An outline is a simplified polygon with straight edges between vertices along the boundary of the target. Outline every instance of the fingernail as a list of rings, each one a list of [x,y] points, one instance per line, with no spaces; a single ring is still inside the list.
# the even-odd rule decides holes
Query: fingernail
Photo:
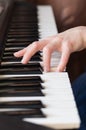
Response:
[[[13,53],[14,57],[16,54],[17,53]]]
[[[49,68],[46,68],[45,66],[44,71],[45,72],[49,72]]]
[[[44,72],[47,72],[46,68],[45,70],[44,68]]]
[[[16,52],[12,55],[16,56],[17,54],[17,52]]]
[[[25,64],[24,60],[22,58],[21,63]]]
[[[56,68],[58,69],[55,71],[60,72],[60,68]]]

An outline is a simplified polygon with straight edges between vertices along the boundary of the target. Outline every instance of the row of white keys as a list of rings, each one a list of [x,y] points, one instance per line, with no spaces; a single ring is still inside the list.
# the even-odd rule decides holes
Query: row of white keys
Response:
[[[39,24],[38,22],[39,28],[38,32],[39,30],[39,35],[40,39],[39,40],[43,39],[50,36],[57,35],[58,33],[58,32],[55,20],[54,14],[51,6],[39,6],[37,7],[38,11],[38,18]],[[53,68],[55,68],[59,63],[61,55],[59,52],[54,52],[55,53],[52,53],[51,64],[52,70],[51,70],[52,72]]]
[[[46,95],[42,97],[38,96],[40,97],[35,96],[37,97],[5,97],[0,98],[1,103],[2,102],[14,101],[31,101],[40,100],[43,104],[46,107],[41,109],[41,110],[46,117],[44,118],[25,118],[24,121],[25,121],[37,124],[42,125],[53,128],[57,129],[58,127],[59,129],[66,128],[66,129],[73,128],[78,128],[80,124],[80,120],[78,114],[77,108],[75,103],[73,93],[70,84],[70,80],[69,82],[68,76],[66,72],[64,73],[51,72],[53,73],[45,73],[42,75],[40,75],[43,81],[44,80],[45,82],[41,84],[46,87],[43,93]]]
[[[38,22],[39,30],[38,29],[39,33],[40,39],[42,39],[49,36],[56,35],[58,33],[55,21],[54,15],[52,9],[52,7],[50,6],[39,6],[37,7],[38,13],[37,11],[38,16],[38,20],[39,24]]]
[[[46,108],[41,109],[44,115],[46,115],[46,118],[25,118],[24,121],[26,121],[37,124],[42,125],[53,128],[58,129],[56,128],[63,129],[78,128],[80,124],[80,120],[78,114],[77,108],[75,103],[73,94],[72,90],[70,86],[70,80],[69,82],[67,73],[59,73],[55,72],[53,73],[48,73],[41,76],[42,78],[45,82],[43,85],[46,87],[45,91],[47,91],[47,95],[46,93],[44,97],[31,97],[31,99],[29,98],[28,100],[35,100],[40,99],[42,102],[46,107]]]

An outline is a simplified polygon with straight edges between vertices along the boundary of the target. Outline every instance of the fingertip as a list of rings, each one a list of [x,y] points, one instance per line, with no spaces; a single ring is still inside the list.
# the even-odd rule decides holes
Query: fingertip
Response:
[[[63,67],[59,66],[58,66],[56,70],[58,72],[64,72],[65,69]]]
[[[44,67],[44,72],[49,72],[50,70],[50,68],[45,66]]]
[[[17,52],[16,52],[12,54],[15,55],[13,56],[17,57]]]
[[[21,61],[22,64],[26,64],[27,63],[23,58]]]
[[[62,72],[60,68],[57,68],[56,71],[58,72]]]

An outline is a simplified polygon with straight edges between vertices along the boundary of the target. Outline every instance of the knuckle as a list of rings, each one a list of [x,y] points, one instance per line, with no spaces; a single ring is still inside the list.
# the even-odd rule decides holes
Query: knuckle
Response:
[[[49,46],[45,46],[43,49],[43,52],[47,52],[50,53],[51,51],[50,47]]]
[[[34,43],[32,44],[35,49],[38,50],[39,46],[37,41],[34,41],[36,42],[32,42]]]
[[[61,41],[62,41],[64,37],[63,36],[62,34],[59,34],[57,37],[58,40]]]
[[[58,41],[58,43],[63,41],[63,35],[62,34],[58,34],[53,40],[52,38],[52,43],[57,43]]]

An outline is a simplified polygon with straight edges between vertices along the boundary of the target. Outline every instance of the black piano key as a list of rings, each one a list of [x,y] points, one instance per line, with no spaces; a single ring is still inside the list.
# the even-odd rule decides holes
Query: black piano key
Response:
[[[20,16],[21,14],[26,14],[31,16],[33,13],[33,16],[36,16],[37,14],[37,8],[33,9],[28,8],[26,7],[27,8],[22,7],[22,8],[18,6],[18,7],[15,8],[13,12],[13,16],[18,15]],[[23,15],[23,16],[24,16],[25,15]]]
[[[17,4],[15,6],[15,10],[16,12],[20,12],[23,11],[21,12],[25,11],[24,12],[28,10],[30,12],[36,13],[37,11],[36,6],[31,4],[30,2],[29,4],[25,2],[25,4],[23,0],[23,2],[21,1],[22,2],[18,4],[18,1]]]
[[[37,40],[38,36],[39,35],[33,35],[35,34],[31,35],[16,35],[14,36],[10,35],[6,38],[8,39],[12,40],[10,39],[17,39],[15,40],[19,39],[23,39],[21,38],[25,39],[29,39],[36,38]]]
[[[37,23],[39,21],[37,19],[33,18],[29,17],[31,18],[24,18],[26,17],[19,18],[19,16],[17,16],[12,19],[12,23],[14,23],[25,22],[29,22],[27,23],[31,22],[32,24],[32,22]]]
[[[38,41],[39,37],[40,36],[35,35],[35,32],[31,37],[30,33],[29,35],[24,37],[20,35],[21,36],[17,35],[17,34],[16,32],[17,37],[12,36],[11,38],[7,38],[6,43],[7,44],[12,43],[16,43],[14,44],[19,43],[25,43],[28,45],[30,43],[35,42],[33,41]],[[33,37],[33,35],[34,35],[34,36]],[[27,43],[27,42],[28,42],[29,43]]]
[[[20,36],[9,38],[8,39],[7,37],[6,44],[11,42],[12,43],[21,43],[19,42],[24,43],[28,42],[28,44],[34,42],[34,41],[38,41],[39,37],[38,35],[35,35],[35,33],[31,36],[32,35],[25,36],[27,37]]]
[[[37,14],[37,9],[35,5],[33,6],[34,5],[29,6],[31,5],[27,3],[27,4],[26,6],[23,2],[22,6],[19,5],[22,3],[19,3],[18,7],[17,5],[15,6],[13,14],[18,12],[19,14],[22,13],[26,12],[26,13],[30,13]],[[28,7],[27,8],[27,6],[28,6]],[[33,9],[33,7],[34,7],[34,8]],[[27,11],[28,9],[28,12]]]
[[[21,44],[19,47],[11,47],[5,48],[3,55],[6,53],[13,54],[13,53],[18,51],[22,49],[24,49],[24,46],[23,48]],[[41,52],[43,51],[38,51],[38,52],[34,54],[34,55],[38,53],[39,55],[43,53]],[[8,43],[11,44],[17,44],[15,43]],[[29,46],[31,44],[30,42]],[[22,43],[17,43],[20,44]],[[20,46],[21,46],[21,47],[20,48]],[[42,56],[43,55],[41,55],[41,56]]]
[[[31,44],[31,42],[17,42],[19,43],[15,42],[17,43],[6,42],[5,45],[6,48],[17,47],[23,46],[27,46]]]
[[[37,39],[38,35],[36,33],[34,36],[34,32],[33,34],[24,34],[20,35],[16,34],[17,35],[12,35],[12,34],[7,36],[7,39],[20,38],[31,38],[31,39],[36,37]]]
[[[42,65],[41,67],[40,63],[30,63],[26,64],[16,63],[9,63],[9,62],[5,64],[1,64],[0,69],[0,70],[3,69],[8,69],[13,67],[16,68],[24,68],[22,69],[26,68],[30,69],[31,67],[33,70],[34,66],[36,68],[41,68],[43,71]]]
[[[16,43],[17,42],[29,42],[38,41],[38,38],[34,37],[32,38],[23,38],[17,39],[18,38],[8,39],[7,40],[6,42]]]
[[[23,60],[22,59],[22,57],[18,58],[17,58],[13,56],[3,56],[2,60],[3,62],[7,62],[7,61],[11,62],[14,61],[12,62],[16,61],[15,62]]]
[[[21,46],[23,48],[27,47],[29,44],[32,44],[28,42],[24,43],[6,43],[5,46],[7,48],[12,48],[10,47],[14,48],[12,47],[16,48],[14,47],[20,47]]]
[[[28,28],[32,27],[32,26],[37,28],[39,26],[34,22],[30,23],[25,23],[27,24],[23,23],[18,24],[20,23],[13,24],[13,22],[10,26],[10,28],[26,28],[30,27]]]
[[[33,25],[38,26],[38,24],[34,22],[28,22],[30,23],[26,22],[21,22],[19,23],[11,23],[10,26],[11,27],[15,26],[13,27],[21,26],[22,29],[22,26],[35,26]]]
[[[29,32],[32,33],[30,32],[34,33],[32,32],[37,33],[37,28],[28,28],[30,29],[26,28],[25,29],[23,28],[24,29],[20,28],[18,29],[10,29],[9,28],[8,33],[12,33],[16,32],[15,33],[25,32]]]
[[[23,43],[21,42],[25,43],[29,43],[27,44],[34,42],[34,41],[38,41],[38,37],[37,36],[31,37],[28,36],[27,38],[10,38],[6,40],[6,44],[11,43]]]
[[[14,13],[13,11],[14,16],[16,15],[20,14],[19,15],[23,13],[36,15],[37,13],[37,8],[36,7],[33,9],[29,7],[26,7],[26,5],[21,7],[19,5],[17,8],[17,5],[14,9]],[[18,13],[19,14],[17,14],[17,13]]]
[[[4,77],[0,78],[0,83],[5,82],[5,83],[12,82],[16,82],[14,81],[20,82],[24,82],[22,83],[28,82],[28,84],[34,83],[33,84],[35,83],[35,86],[39,87],[39,84],[36,83],[43,83],[44,81],[39,77],[41,76],[23,76],[21,77]]]
[[[23,60],[22,59],[22,57],[18,58],[17,58],[13,56],[4,56],[2,59],[3,62],[8,62],[6,61],[13,62],[11,61],[15,62]],[[36,55],[35,55],[31,57],[30,61],[42,61],[41,57]]]
[[[21,90],[36,90],[34,89],[39,90],[43,89],[43,86],[38,82],[31,83],[27,82],[19,82],[15,81],[15,82],[10,81],[8,82],[1,82],[0,85],[0,91],[3,92],[11,89],[20,90],[21,87]]]
[[[24,74],[42,74],[43,69],[42,68],[40,64],[38,63],[31,63],[23,65],[24,64],[19,63],[15,63],[9,64],[10,63],[6,64],[2,64],[0,67],[0,74],[8,74],[6,75],[11,74],[19,74],[17,75],[21,74],[19,75]]]
[[[32,11],[29,11],[29,12],[27,10],[24,10],[24,11],[22,10],[18,12],[17,10],[13,12],[13,17],[12,18],[18,17],[18,16],[23,18],[23,17],[28,17],[29,18],[30,17],[30,18],[33,18],[34,20],[37,20],[37,17],[36,17],[37,16],[37,12],[32,12]],[[22,15],[22,14],[25,14],[25,15]],[[18,8],[19,9],[19,8]],[[17,12],[16,12],[17,11]],[[29,17],[28,16],[29,16]]]
[[[9,56],[7,57],[13,56],[13,52],[9,51],[4,51],[3,57]],[[41,54],[40,50],[39,52],[35,53],[34,56],[35,58],[37,56],[42,57]]]
[[[26,117],[30,118],[33,117],[34,119],[34,117],[38,118],[41,117],[45,117],[45,116],[40,109],[29,109],[25,110],[26,109],[22,110],[16,110],[12,111],[14,110],[10,111],[4,111],[0,112],[0,114],[5,115],[13,116]]]
[[[20,13],[20,11],[16,13],[16,11],[13,12],[13,15],[14,17],[19,16],[20,17],[24,16],[27,17],[25,16],[31,17],[32,14],[34,18],[35,16],[36,18],[37,13],[33,12],[35,13],[28,11],[24,11],[26,10],[22,11],[22,9]]]
[[[32,35],[37,35],[38,36],[37,32],[26,30],[28,31],[17,31],[17,32],[13,30],[14,31],[10,31],[8,32],[8,36],[11,35],[29,35],[27,36]]]
[[[9,52],[11,53],[12,51],[12,53],[15,52],[19,51],[20,50],[24,48],[22,47],[8,47],[10,48],[5,48],[3,55],[6,51],[6,53]],[[13,44],[15,44],[14,42]]]
[[[45,107],[41,101],[39,100],[35,100],[37,101],[17,101],[5,102],[1,102],[0,104],[0,108],[15,108],[20,109],[18,108],[23,108],[28,109],[26,108],[33,109],[44,108]]]
[[[7,62],[6,64],[1,64],[0,69],[3,68],[7,68],[16,67],[14,68],[18,67],[16,68],[21,67],[27,67],[34,68],[34,65],[36,67],[40,67],[42,70],[42,65],[41,67],[40,63],[36,62],[38,63],[33,62],[33,63],[24,64],[18,63]],[[2,61],[2,63],[3,63],[3,62]]]
[[[1,68],[0,70],[0,74],[6,74],[4,75],[13,74],[13,75],[20,74],[18,75],[27,74],[42,74],[42,71],[40,67],[35,68],[37,67],[32,68],[26,67],[21,67],[17,68],[13,67],[11,68]]]
[[[37,17],[37,13],[35,12],[29,11],[29,12],[26,10],[23,11],[24,10],[22,10],[18,12],[17,13],[14,9],[13,16],[12,18],[19,17],[17,16],[22,17],[28,17],[29,18],[30,17],[36,20],[37,19],[36,15]],[[23,16],[23,14],[24,14],[24,15]]]
[[[23,13],[27,13],[36,15],[37,13],[37,9],[35,5],[35,8],[29,6],[27,7],[28,4],[26,5],[25,6],[23,2],[23,6],[21,6],[19,5],[14,8],[14,10],[13,14],[18,14],[16,13],[20,14]]]
[[[7,36],[7,40],[10,41],[13,39],[23,39],[21,38],[25,39],[29,39],[36,38],[36,39],[40,37],[38,36],[37,32],[32,30],[30,33],[30,30],[28,34],[28,31],[20,33],[17,28],[17,31],[16,32],[16,29],[13,33],[13,31],[9,32],[9,34]]]
[[[33,23],[32,27],[31,25],[26,25],[20,26],[22,25],[18,26],[14,25],[15,26],[10,26],[9,30],[10,29],[21,29],[19,28],[26,29],[30,29],[34,28],[38,29],[38,26],[37,25]],[[22,22],[20,20],[19,18],[19,22]],[[28,22],[30,21],[25,21]],[[32,22],[32,21],[31,20],[31,22]]]
[[[20,89],[18,90],[14,89],[10,89],[6,91],[0,91],[0,97],[17,97],[15,96],[19,97],[23,96],[21,97],[30,96],[31,98],[31,96],[35,97],[33,96],[44,96],[44,94],[40,91],[42,90],[35,89],[29,90],[31,89],[25,90]]]
[[[27,33],[32,34],[36,35],[34,34],[38,35],[38,33],[37,28],[19,28],[13,29],[9,28],[8,34],[14,34],[14,33],[24,34],[24,32]],[[22,30],[22,33],[21,32]]]
[[[22,47],[18,46],[20,47],[13,47],[5,48],[3,55],[3,56],[7,54],[7,55],[11,55],[9,54],[13,55],[13,53],[18,51],[22,49],[24,49],[24,47],[20,46]],[[38,52],[33,55],[43,56],[41,55],[42,53],[42,51],[38,51]],[[14,42],[13,44],[15,44]],[[20,43],[19,42],[19,44],[20,44]]]
[[[18,85],[17,87],[17,83],[11,84],[12,83],[7,83],[7,87],[6,84],[0,83],[3,85],[1,86],[0,84],[0,93],[4,93],[3,92],[5,93],[9,91],[9,92],[14,90],[16,92],[21,91],[21,92],[25,91],[23,92],[27,91],[28,92],[30,90],[35,90],[33,91],[38,90],[38,91],[44,89],[43,86],[40,85],[38,86],[34,84],[34,85],[23,84],[25,85],[21,84],[23,85],[19,84]]]
[[[10,31],[7,37],[7,40],[6,41],[8,42],[8,41],[11,41],[12,39],[32,39],[33,38],[35,39],[36,38],[36,39],[39,38],[39,36],[36,31],[33,30],[32,31],[29,31],[29,33],[28,33],[28,30],[25,32],[20,33],[20,31],[22,31],[22,30],[18,31],[18,29],[14,31]],[[9,40],[7,41],[7,40]]]

